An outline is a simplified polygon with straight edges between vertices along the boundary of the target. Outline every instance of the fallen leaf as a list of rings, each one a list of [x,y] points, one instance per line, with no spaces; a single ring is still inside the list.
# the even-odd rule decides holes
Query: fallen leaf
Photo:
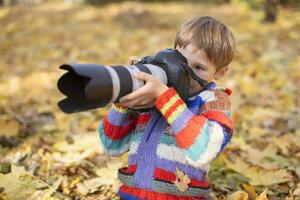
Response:
[[[249,198],[249,197],[248,193],[247,193],[243,191],[238,191],[234,192],[231,196],[231,200],[248,200]]]
[[[13,165],[11,167],[11,172],[7,174],[0,174],[0,187],[4,187],[4,191],[7,195],[8,199],[13,199],[20,200],[29,198],[31,195],[35,193],[37,187],[38,188],[47,187],[47,186],[36,179],[32,177],[32,174],[26,171],[24,167],[21,167]],[[23,189],[26,188],[26,190]]]
[[[175,173],[176,177],[175,181],[173,181],[173,182],[181,192],[185,192],[188,188],[188,185],[191,181],[187,175],[182,171],[177,168],[176,169]]]
[[[253,165],[250,165],[238,157],[234,162],[230,161],[226,159],[224,160],[227,166],[232,169],[238,172],[251,179],[250,184],[255,186],[258,185],[263,185],[267,186],[275,184],[287,182],[292,180],[292,177],[290,173],[285,169],[266,169],[262,167]]]
[[[250,196],[250,200],[255,200],[257,198],[257,194],[255,188],[252,186],[248,184],[244,183],[243,182],[242,186],[247,192]]]
[[[258,200],[268,200],[267,195],[267,193],[268,189],[266,189],[255,199]]]
[[[76,189],[78,193],[84,196],[88,194],[89,192],[89,188],[87,188],[83,183],[80,183],[76,184]]]
[[[300,196],[300,188],[297,188],[295,191],[294,189],[293,196]]]

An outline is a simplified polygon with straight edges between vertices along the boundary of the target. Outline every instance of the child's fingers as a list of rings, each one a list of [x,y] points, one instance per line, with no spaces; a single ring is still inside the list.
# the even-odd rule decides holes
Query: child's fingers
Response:
[[[150,81],[152,79],[152,75],[148,74],[144,72],[138,72],[134,74],[134,77],[138,79],[146,81]]]
[[[143,103],[141,103],[142,101],[140,99],[136,99],[132,101],[125,103],[130,107],[139,106],[139,105]]]
[[[145,99],[142,97],[135,99],[131,101],[127,101],[125,104],[126,106],[131,107],[143,107],[151,105],[152,102],[153,104],[153,99],[152,101],[149,99]]]
[[[131,56],[128,60],[128,64],[131,65],[133,64],[135,59],[136,59],[136,56]]]
[[[143,101],[143,99],[138,98],[130,99],[129,97],[129,100],[127,99],[121,101],[125,101],[121,103],[124,104],[129,107],[136,106],[142,103]]]
[[[136,99],[141,95],[141,92],[138,90],[135,91],[125,96],[120,99],[120,103],[127,103]]]
[[[128,61],[128,64],[131,65],[136,64],[136,63],[141,61],[141,58],[140,58],[136,56],[131,56]]]
[[[120,99],[120,103],[125,103],[131,101],[142,99],[147,99],[147,93],[149,89],[149,87],[145,85],[143,86],[137,90],[125,96]]]

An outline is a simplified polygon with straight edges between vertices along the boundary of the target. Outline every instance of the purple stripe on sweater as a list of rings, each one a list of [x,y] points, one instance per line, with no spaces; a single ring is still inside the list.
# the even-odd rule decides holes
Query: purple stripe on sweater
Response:
[[[150,121],[144,132],[141,143],[144,145],[139,145],[137,152],[138,156],[139,154],[139,159],[135,161],[137,161],[137,170],[135,174],[134,181],[137,186],[143,188],[148,189],[152,189],[153,185],[152,184],[153,176],[155,165],[155,159],[157,158],[156,151],[159,141],[162,130],[164,130],[167,125],[167,123],[165,119],[156,111],[152,114],[151,121]]]
[[[155,167],[169,171],[174,173],[176,171],[176,167],[181,170],[191,178],[199,180],[203,180],[205,178],[206,172],[205,170],[195,168],[191,166],[177,162],[166,160],[167,159],[156,158],[155,161]],[[137,154],[132,154],[134,155],[130,155],[128,159],[128,163],[129,165],[133,165],[137,164],[138,157]]]
[[[190,110],[186,108],[183,112],[179,114],[179,115],[174,121],[171,125],[172,130],[174,131],[175,135],[179,133],[187,124],[187,123],[189,120],[193,115],[193,114]]]
[[[108,121],[113,125],[118,126],[122,126],[126,125],[131,122],[131,120],[129,116],[129,115],[118,112],[113,109],[110,109],[110,111],[107,116]]]

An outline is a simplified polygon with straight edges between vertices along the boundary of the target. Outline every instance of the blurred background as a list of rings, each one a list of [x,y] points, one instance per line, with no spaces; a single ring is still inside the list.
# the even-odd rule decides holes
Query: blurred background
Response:
[[[234,137],[224,152],[212,163],[210,176],[213,188],[212,199],[257,199],[261,200],[270,199],[287,200],[300,199],[300,29],[300,7],[299,0],[214,0],[168,1],[74,0],[0,0],[0,199],[90,199],[119,199],[115,194],[118,183],[116,173],[117,169],[126,163],[126,155],[119,158],[109,158],[103,154],[97,132],[99,123],[110,107],[69,115],[62,113],[55,104],[64,97],[57,91],[56,82],[64,72],[57,68],[64,63],[94,63],[106,65],[126,64],[130,56],[145,56],[166,48],[172,47],[176,32],[184,21],[199,15],[210,15],[222,21],[230,27],[236,36],[238,47],[237,56],[230,66],[230,71],[217,85],[230,88],[234,91],[231,96],[235,129]]]

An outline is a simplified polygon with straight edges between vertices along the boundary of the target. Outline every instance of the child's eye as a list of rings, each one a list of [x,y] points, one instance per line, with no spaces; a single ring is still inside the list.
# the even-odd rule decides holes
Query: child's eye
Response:
[[[203,67],[199,66],[196,66],[194,67],[198,70],[204,70]]]

